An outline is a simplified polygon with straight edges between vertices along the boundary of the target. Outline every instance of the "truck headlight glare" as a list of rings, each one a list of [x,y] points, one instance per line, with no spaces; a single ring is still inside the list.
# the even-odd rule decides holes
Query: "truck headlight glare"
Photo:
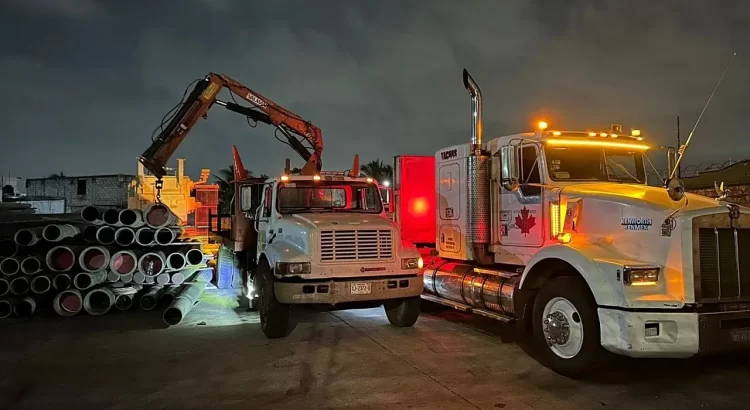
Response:
[[[404,269],[416,269],[420,268],[421,262],[420,264],[421,258],[406,258],[401,260],[401,268]]]
[[[311,270],[310,262],[279,262],[276,266],[277,274],[284,275],[294,275],[309,274]]]
[[[657,285],[659,280],[660,268],[656,267],[640,268],[634,268],[626,267],[624,270],[624,283],[631,286],[652,286]]]

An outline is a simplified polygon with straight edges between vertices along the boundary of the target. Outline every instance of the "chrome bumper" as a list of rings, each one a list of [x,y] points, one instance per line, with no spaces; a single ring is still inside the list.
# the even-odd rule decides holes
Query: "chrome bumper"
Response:
[[[290,282],[278,281],[274,283],[274,289],[277,300],[281,303],[290,304],[334,304],[348,302],[373,301],[386,300],[418,296],[423,292],[423,279],[421,275],[400,275],[395,277],[361,278],[346,278],[324,281],[306,281]],[[370,292],[366,294],[353,293],[353,285],[361,284],[370,283]]]

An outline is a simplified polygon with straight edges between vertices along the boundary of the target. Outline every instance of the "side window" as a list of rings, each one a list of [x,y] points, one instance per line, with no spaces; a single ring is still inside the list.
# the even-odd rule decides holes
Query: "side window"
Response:
[[[537,196],[541,195],[541,187],[537,186],[529,186],[524,184],[541,184],[540,170],[538,161],[537,148],[531,145],[527,145],[519,148],[521,153],[520,157],[521,161],[521,185],[520,190],[523,196]]]
[[[87,191],[87,186],[86,182],[88,182],[84,179],[81,179],[77,180],[77,194],[80,195],[86,195]]]
[[[264,218],[268,218],[271,216],[272,206],[272,185],[267,185],[264,192],[264,201],[262,217]]]

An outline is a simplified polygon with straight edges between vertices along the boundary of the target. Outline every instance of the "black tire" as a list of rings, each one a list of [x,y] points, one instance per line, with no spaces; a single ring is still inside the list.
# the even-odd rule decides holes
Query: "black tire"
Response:
[[[558,277],[548,281],[543,285],[534,301],[532,323],[532,333],[533,343],[538,352],[538,357],[543,364],[553,370],[568,377],[578,377],[586,372],[594,370],[600,364],[604,351],[600,343],[600,331],[596,303],[587,286],[583,280],[577,277]],[[571,317],[564,315],[566,322],[573,326],[568,328],[569,334],[565,343],[555,344],[554,349],[571,348],[566,357],[555,352],[546,341],[544,310],[547,303],[556,298],[561,303],[569,302],[575,309]],[[575,337],[574,327],[582,326],[582,342],[577,353],[570,343],[574,343]],[[553,320],[553,325],[561,321]],[[555,311],[562,314],[560,310]]]
[[[416,322],[420,314],[421,298],[418,296],[401,299],[390,300],[384,301],[384,310],[389,321],[393,326],[400,327],[412,327]]]
[[[291,306],[289,305],[280,303],[276,298],[274,290],[274,284],[275,278],[271,269],[267,261],[264,260],[259,264],[255,282],[259,287],[259,305],[261,328],[265,336],[272,339],[285,337],[289,335],[293,329],[291,325]]]

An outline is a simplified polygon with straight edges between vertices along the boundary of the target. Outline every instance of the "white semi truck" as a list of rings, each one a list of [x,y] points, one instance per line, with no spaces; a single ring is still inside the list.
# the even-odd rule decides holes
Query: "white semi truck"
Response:
[[[464,69],[464,84],[472,97],[472,141],[440,150],[433,156],[396,156],[394,188],[397,221],[402,227],[402,237],[420,245],[425,261],[423,299],[504,321],[513,321],[538,350],[543,363],[562,374],[575,375],[594,368],[605,351],[632,357],[688,357],[698,354],[750,348],[750,210],[732,204],[686,193],[678,180],[668,181],[664,188],[646,185],[646,152],[651,148],[637,130],[625,134],[618,125],[606,130],[558,131],[541,124],[535,131],[483,140],[481,91]]]

